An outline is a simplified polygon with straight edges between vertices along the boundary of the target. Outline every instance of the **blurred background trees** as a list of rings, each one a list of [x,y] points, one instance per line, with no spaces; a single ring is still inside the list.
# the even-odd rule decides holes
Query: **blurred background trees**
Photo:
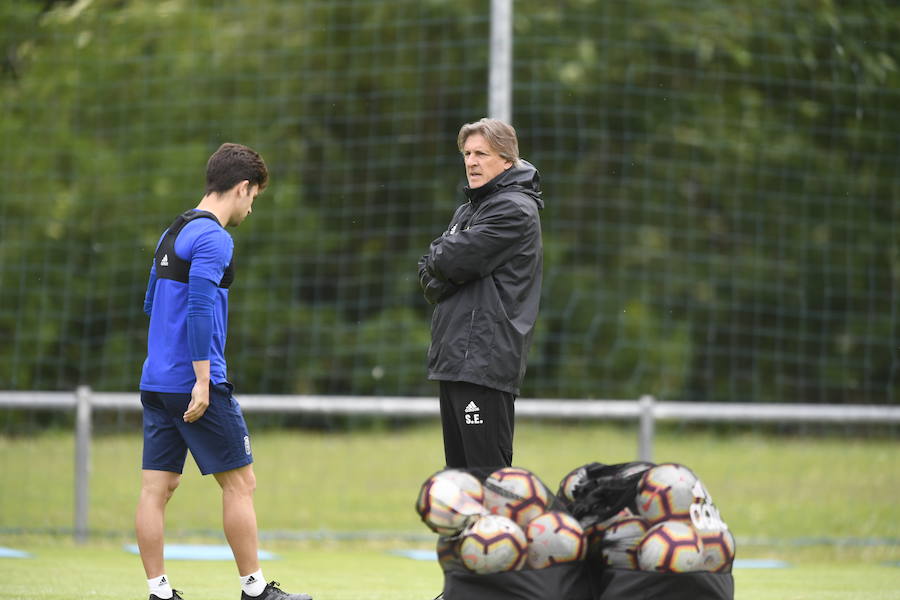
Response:
[[[272,184],[235,236],[237,280],[231,296],[228,368],[239,392],[432,395],[436,388],[424,379],[430,310],[417,289],[416,262],[462,200],[463,171],[454,142],[460,124],[486,116],[489,3],[471,0],[293,1],[22,0],[0,6],[0,170],[0,389],[70,389],[82,383],[104,390],[135,390],[145,350],[146,322],[141,306],[154,243],[173,216],[200,201],[207,155],[229,140],[259,149],[271,168]],[[523,397],[632,398],[647,392],[671,400],[897,403],[900,386],[900,175],[900,8],[889,2],[764,1],[738,6],[722,1],[639,0],[628,2],[519,0],[515,3],[513,112],[522,154],[542,171],[547,208],[544,212],[545,271],[542,309]]]

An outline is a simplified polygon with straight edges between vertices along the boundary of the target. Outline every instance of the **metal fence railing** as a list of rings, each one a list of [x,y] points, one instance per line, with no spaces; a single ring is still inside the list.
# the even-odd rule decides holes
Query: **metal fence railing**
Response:
[[[516,418],[571,420],[637,420],[639,424],[637,458],[652,461],[655,426],[657,421],[756,423],[827,423],[900,424],[900,406],[874,405],[659,402],[650,394],[634,400],[517,399]],[[75,410],[75,503],[74,532],[76,541],[86,541],[88,529],[90,462],[93,412],[107,410],[141,411],[139,396],[137,392],[95,392],[85,385],[72,392],[0,391],[0,408]],[[440,416],[437,398],[423,397],[399,397],[240,395],[239,400],[245,414],[259,413],[382,416],[394,418],[434,418]]]

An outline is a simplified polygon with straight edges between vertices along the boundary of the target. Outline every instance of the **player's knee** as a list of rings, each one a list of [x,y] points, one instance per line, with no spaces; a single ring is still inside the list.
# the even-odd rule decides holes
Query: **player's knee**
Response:
[[[170,500],[181,481],[181,475],[177,475],[166,480],[154,490],[156,494],[162,498],[166,503]]]
[[[232,492],[244,495],[252,495],[256,488],[256,481],[255,474],[251,471],[236,472],[234,477],[229,478],[229,485],[226,487]]]
[[[172,497],[173,494],[180,484],[182,476],[180,474],[170,479],[167,483],[165,491],[166,499],[167,500]]]
[[[145,478],[142,484],[142,495],[148,499],[153,498],[166,502],[171,498],[181,481],[181,474],[172,474],[173,476],[161,478],[159,477]]]
[[[249,471],[241,476],[241,484],[243,493],[248,495],[252,495],[255,491],[256,487],[256,479],[255,475],[253,471]]]
[[[217,475],[216,477],[222,488],[223,492],[227,494],[248,495],[252,495],[256,488],[256,480],[254,472],[251,468],[245,467]]]

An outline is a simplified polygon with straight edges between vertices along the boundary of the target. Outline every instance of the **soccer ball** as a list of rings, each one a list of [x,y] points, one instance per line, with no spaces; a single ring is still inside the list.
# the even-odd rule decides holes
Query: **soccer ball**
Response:
[[[648,470],[654,466],[654,463],[643,461],[634,461],[630,463],[626,463],[625,467],[621,470],[620,475],[622,477],[628,477],[635,476]]]
[[[600,553],[600,559],[603,565],[615,568],[638,569],[637,556],[637,549],[649,526],[645,520],[639,517],[631,516],[622,516],[601,530],[598,536]]]
[[[727,528],[719,531],[699,531],[700,537],[703,544],[702,567],[705,570],[717,572],[730,572],[735,555],[735,541],[732,533]]]
[[[464,566],[475,573],[486,574],[520,569],[524,565],[527,555],[527,540],[525,534],[519,526],[509,518],[499,515],[488,514],[478,518],[463,532],[459,546],[459,555]]]
[[[526,534],[528,543],[527,556],[527,563],[530,567],[538,569],[560,563],[582,560],[585,556],[587,547],[583,530],[577,520],[569,514],[557,511],[551,511],[532,519],[527,527]]]
[[[465,471],[458,469],[447,469],[440,472],[440,476],[449,480],[456,484],[461,490],[479,503],[483,503],[484,499],[484,490],[482,484],[476,477]]]
[[[431,476],[422,485],[416,504],[417,513],[429,528],[440,535],[451,536],[458,533],[476,516],[486,512],[485,507],[460,485],[471,487],[471,483],[460,475],[469,475],[461,471],[445,470]]]
[[[696,530],[689,524],[683,521],[663,521],[650,528],[638,546],[637,557],[638,565],[641,570],[664,572],[686,572],[703,570],[703,543]]]
[[[639,514],[651,524],[669,520],[690,519],[690,510],[692,503],[704,501],[707,495],[705,490],[694,473],[685,466],[672,463],[656,465],[644,473],[637,488],[636,503]]]
[[[599,532],[602,532],[617,522],[625,518],[632,517],[638,517],[639,515],[634,514],[627,506],[614,515],[602,521],[599,521],[594,524],[594,528]]]
[[[525,469],[514,467],[505,467],[494,472],[484,481],[484,506],[490,513],[510,518],[523,528],[533,519],[546,511],[549,501],[550,495],[547,489],[537,476]]]
[[[604,531],[616,522],[625,518],[636,516],[630,509],[626,507],[611,517],[601,521],[597,521],[591,518],[588,518],[581,521],[585,532],[585,536],[588,542],[588,554],[594,554],[599,553],[601,549],[601,544]]]
[[[570,505],[575,499],[574,490],[584,482],[587,476],[586,464],[571,471],[562,478],[559,485],[557,496],[563,500],[566,504]]]
[[[459,554],[459,545],[460,539],[457,537],[439,536],[436,547],[437,560],[443,571],[455,570],[459,570],[464,567]]]

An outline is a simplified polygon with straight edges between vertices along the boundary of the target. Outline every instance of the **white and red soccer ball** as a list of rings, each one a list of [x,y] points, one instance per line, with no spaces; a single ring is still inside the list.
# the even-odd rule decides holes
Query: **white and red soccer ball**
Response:
[[[459,537],[439,536],[436,546],[436,553],[438,562],[443,571],[454,570],[460,570],[463,566],[459,553]]]
[[[650,525],[643,518],[624,513],[600,530],[597,535],[597,545],[600,551],[600,560],[604,566],[615,568],[638,569],[637,550]]]
[[[637,559],[638,567],[642,570],[649,571],[679,573],[704,570],[703,565],[703,543],[699,535],[692,525],[683,521],[664,521],[651,527],[644,536],[637,548]]]
[[[557,495],[563,502],[570,506],[575,500],[575,490],[587,480],[587,464],[572,470],[563,477],[559,485]]]
[[[718,531],[698,531],[703,545],[702,566],[703,570],[718,572],[730,572],[735,556],[735,541],[732,533],[727,529],[723,529]]]
[[[509,518],[499,515],[487,514],[477,518],[462,532],[458,547],[458,553],[461,561],[466,568],[478,574],[488,574],[521,569],[527,560],[527,537],[519,526]]]
[[[584,559],[587,551],[587,544],[582,527],[574,517],[566,513],[557,511],[549,511],[531,520],[526,528],[526,535],[528,542],[527,563],[529,567],[537,569],[543,568],[557,564],[576,561]]]
[[[487,512],[480,500],[484,496],[480,482],[473,476],[461,470],[449,469],[437,473],[428,478],[421,487],[416,503],[417,512],[428,527],[440,535],[452,536],[458,533],[477,516]]]
[[[682,465],[673,463],[663,463],[655,466],[644,473],[637,487],[637,493],[635,501],[639,515],[652,525],[663,521],[680,520],[689,520],[691,516],[691,504],[705,502],[708,495],[696,475],[688,468]]]
[[[550,499],[550,494],[543,482],[535,475],[528,470],[516,467],[507,467],[494,471],[484,482],[484,506],[492,514],[503,516],[512,520],[524,529],[531,520],[546,512]]]
[[[477,502],[483,504],[484,498],[484,490],[480,481],[473,475],[463,470],[450,468],[440,471],[437,475],[450,481],[456,485],[461,490]]]

